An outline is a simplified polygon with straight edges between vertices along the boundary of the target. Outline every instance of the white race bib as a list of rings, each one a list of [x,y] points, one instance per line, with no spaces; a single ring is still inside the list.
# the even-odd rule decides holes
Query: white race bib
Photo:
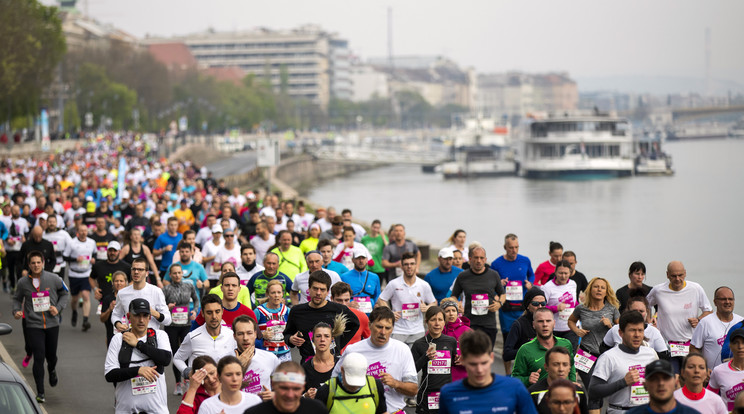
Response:
[[[141,376],[138,376],[131,379],[132,391],[132,395],[139,395],[150,394],[155,392],[157,388],[157,382],[155,381],[151,382]]]
[[[641,405],[649,403],[650,399],[648,391],[644,388],[645,376],[645,367],[640,365],[635,365],[628,368],[630,369],[636,369],[640,376],[639,382],[632,384],[630,388],[631,396],[630,401],[632,405]]]
[[[107,250],[105,246],[103,246],[97,248],[97,255],[96,259],[99,260],[107,260]]]
[[[184,325],[188,324],[188,307],[174,307],[171,313],[172,323],[176,325]]]
[[[439,408],[439,402],[440,392],[436,392],[428,394],[427,399],[428,409],[431,410],[438,410]]]
[[[672,357],[686,357],[689,353],[691,343],[690,341],[684,342],[678,342],[670,341],[669,344],[670,352]]]
[[[427,364],[427,374],[450,374],[451,370],[451,354],[449,350],[443,350],[441,351],[436,351],[437,355],[434,360],[429,360]]]
[[[570,316],[573,314],[574,308],[572,307],[566,307],[563,311],[559,311],[558,318],[563,321],[568,321]]]
[[[359,305],[359,310],[363,312],[368,314],[372,312],[372,307],[371,298],[369,297],[355,297],[354,296],[353,301],[358,303]]]
[[[579,348],[576,353],[574,358],[575,364],[575,368],[588,374],[598,358]]]
[[[406,303],[402,305],[401,317],[405,320],[415,320],[419,319],[420,312],[418,303]]]
[[[33,308],[34,312],[42,312],[49,311],[50,307],[50,296],[49,291],[43,291],[39,292],[32,292],[32,300]]]
[[[521,302],[523,299],[523,289],[522,282],[516,281],[509,281],[506,286],[506,301],[517,301]]]
[[[471,294],[471,313],[474,315],[484,315],[488,314],[489,298],[488,294]]]

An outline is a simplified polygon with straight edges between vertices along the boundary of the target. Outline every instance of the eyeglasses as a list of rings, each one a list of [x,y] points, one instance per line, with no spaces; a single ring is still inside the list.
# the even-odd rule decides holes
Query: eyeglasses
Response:
[[[230,238],[234,237],[234,234],[228,234],[226,235],[223,236],[227,238],[230,237]]]
[[[537,302],[539,301],[532,301],[530,304],[535,307],[544,307],[548,304],[547,303],[546,301]]]
[[[131,271],[134,272],[144,272],[147,270],[144,268],[131,268]]]

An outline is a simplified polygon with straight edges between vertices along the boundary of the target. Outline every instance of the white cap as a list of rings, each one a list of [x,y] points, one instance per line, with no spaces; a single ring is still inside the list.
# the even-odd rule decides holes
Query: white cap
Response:
[[[221,225],[219,224],[214,224],[211,228],[211,232],[214,233],[223,233],[223,230]]]
[[[439,250],[438,257],[441,258],[452,258],[454,257],[452,248],[451,248],[446,247]]]
[[[44,219],[44,220],[48,219],[48,214],[44,212],[44,213],[39,214],[38,219]]]
[[[363,387],[366,383],[366,376],[368,367],[368,363],[366,357],[360,353],[352,352],[347,354],[346,353],[342,366],[344,370],[343,377],[346,383],[350,386],[357,387]]]
[[[353,259],[360,257],[364,257],[366,258],[369,256],[368,255],[365,248],[363,248],[358,246],[353,249]]]
[[[117,241],[112,241],[108,243],[107,250],[109,249],[113,249],[118,251],[121,250],[121,246],[119,242]]]
[[[121,198],[124,199],[129,199],[130,197],[129,191],[123,189]]]

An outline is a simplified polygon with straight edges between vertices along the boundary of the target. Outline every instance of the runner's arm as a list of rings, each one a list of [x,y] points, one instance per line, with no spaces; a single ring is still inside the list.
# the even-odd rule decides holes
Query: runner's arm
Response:
[[[608,397],[618,391],[622,390],[628,386],[625,380],[625,377],[619,379],[611,383],[607,383],[607,381],[600,378],[596,376],[592,376],[589,387],[589,392],[593,397],[604,398]]]

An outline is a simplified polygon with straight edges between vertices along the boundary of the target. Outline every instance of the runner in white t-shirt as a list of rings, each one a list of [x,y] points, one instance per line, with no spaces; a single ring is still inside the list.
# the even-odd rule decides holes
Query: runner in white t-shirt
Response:
[[[674,398],[681,403],[697,410],[702,414],[727,414],[730,413],[720,396],[711,391],[704,388],[704,382],[708,375],[708,367],[702,354],[696,352],[690,354],[684,359],[681,371],[681,378],[684,382],[684,387],[677,389],[674,393]]]
[[[224,244],[218,250],[212,263],[213,271],[216,264],[221,268],[222,264],[226,262],[231,262],[236,268],[241,262],[241,257],[240,246],[235,239],[235,232],[229,229],[225,229],[223,235],[225,239]]]
[[[384,306],[374,309],[369,316],[371,337],[364,340],[348,346],[332,371],[332,377],[338,376],[344,360],[344,356],[354,352],[360,353],[366,357],[369,364],[367,374],[381,380],[384,385],[388,413],[394,413],[405,408],[406,404],[404,398],[416,396],[418,388],[418,379],[414,361],[409,348],[403,343],[390,337],[393,330],[395,316],[389,308]]]
[[[246,393],[241,390],[243,369],[238,358],[231,356],[224,356],[218,363],[217,369],[221,386],[220,393],[204,400],[199,407],[199,414],[241,414],[247,409],[261,403],[261,399],[254,394]]]
[[[669,353],[666,342],[657,328],[650,324],[646,324],[644,332],[646,344],[656,351],[660,358],[667,358]],[[644,320],[648,320],[649,309],[645,297],[632,297],[628,300],[626,311],[631,310],[639,311],[642,315]],[[623,342],[619,332],[619,325],[616,324],[606,333],[603,339],[604,344],[609,347],[613,347]]]
[[[735,407],[734,403],[738,394],[744,389],[744,329],[740,328],[729,333],[730,347],[733,357],[733,359],[714,368],[710,376],[710,380],[708,385],[708,389],[719,395],[726,404],[728,410],[733,411]]]
[[[250,244],[254,246],[256,250],[256,261],[263,264],[263,260],[266,253],[275,243],[275,236],[268,231],[268,228],[265,222],[261,222],[256,225],[256,235],[250,239]]]
[[[390,281],[380,295],[376,306],[388,306],[395,312],[396,322],[393,332],[393,338],[403,342],[410,347],[417,340],[423,337],[425,333],[423,322],[423,316],[429,307],[438,304],[430,286],[426,281],[417,277],[416,272],[416,256],[411,253],[403,253],[401,260],[401,267],[404,274]]]
[[[204,243],[202,247],[202,256],[204,263],[203,263],[207,276],[210,281],[210,286],[212,287],[216,286],[219,282],[211,282],[219,279],[221,273],[220,269],[221,263],[215,260],[218,252],[224,247],[224,241],[222,237],[223,230],[221,226],[217,224],[212,226],[212,238]]]
[[[719,287],[714,294],[714,303],[716,307],[716,313],[702,319],[694,329],[690,348],[690,352],[697,351],[702,353],[709,367],[716,367],[722,363],[721,351],[726,335],[731,327],[744,319],[744,317],[738,315],[733,312],[735,303],[734,297],[734,293],[729,287]]]
[[[242,380],[244,386],[241,391],[257,395],[264,400],[270,400],[273,396],[271,389],[271,375],[280,362],[278,358],[272,353],[267,351],[255,348],[255,342],[259,329],[256,321],[246,315],[240,315],[233,322],[234,339],[237,344],[237,348],[235,354],[242,365],[245,372]]]
[[[669,281],[653,287],[647,297],[650,306],[658,306],[657,315],[657,326],[669,345],[674,369],[678,373],[682,358],[688,354],[693,331],[701,319],[712,313],[712,308],[703,288],[697,283],[686,281],[686,273],[683,263],[674,260],[667,265],[667,277]]]
[[[336,272],[322,267],[323,262],[322,255],[316,251],[310,251],[305,257],[308,268],[308,270],[295,276],[290,292],[291,304],[300,304],[309,302],[310,293],[309,292],[309,275],[315,271],[322,270],[331,277],[331,286],[342,280]],[[331,294],[329,289],[327,300],[331,300]]]
[[[651,348],[643,346],[645,320],[638,311],[629,311],[621,315],[619,322],[620,334],[623,339],[622,343],[600,355],[594,365],[594,370],[589,387],[589,395],[598,399],[608,397],[609,405],[606,414],[616,414],[623,413],[633,407],[649,403],[648,393],[643,386],[645,366],[658,359],[656,352]]]

